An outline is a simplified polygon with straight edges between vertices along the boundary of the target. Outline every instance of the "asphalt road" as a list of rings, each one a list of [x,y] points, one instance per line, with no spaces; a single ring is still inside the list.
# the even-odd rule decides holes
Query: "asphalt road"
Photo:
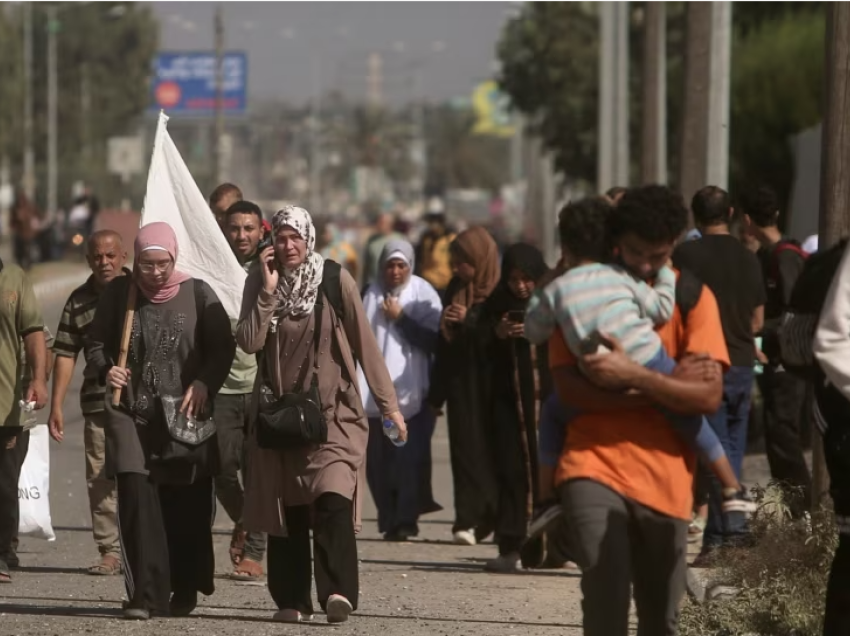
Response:
[[[580,598],[577,573],[569,571],[526,573],[514,576],[485,574],[482,569],[483,562],[497,553],[493,544],[465,548],[451,544],[452,492],[445,423],[440,423],[433,444],[435,493],[445,511],[423,518],[421,539],[405,544],[386,543],[378,535],[372,498],[365,496],[364,529],[357,542],[361,561],[361,609],[344,626],[330,627],[319,614],[316,625],[284,625],[270,621],[275,608],[263,583],[242,584],[226,580],[230,523],[221,507],[214,527],[218,576],[216,594],[202,600],[194,616],[184,619],[160,619],[139,624],[120,619],[124,590],[122,577],[92,577],[83,571],[98,558],[91,534],[84,473],[82,421],[75,398],[66,403],[66,439],[61,445],[51,442],[51,513],[57,537],[55,543],[22,537],[20,550],[21,566],[11,585],[0,587],[0,636],[32,636],[86,634],[181,634],[189,632],[240,635],[303,634],[324,626],[340,634],[403,634],[410,636],[437,634],[547,635],[580,634]],[[38,277],[47,325],[56,327],[65,296],[86,273],[67,265]],[[80,363],[69,395],[77,395],[81,380]]]

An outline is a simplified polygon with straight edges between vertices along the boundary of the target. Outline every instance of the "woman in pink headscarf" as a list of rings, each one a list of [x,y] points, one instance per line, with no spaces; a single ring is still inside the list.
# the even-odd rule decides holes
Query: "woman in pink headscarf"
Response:
[[[116,278],[103,293],[86,340],[87,376],[99,378],[110,389],[121,389],[120,406],[112,407],[112,390],[106,399],[107,475],[117,477],[119,527],[128,600],[125,607],[125,618],[143,620],[153,616],[186,616],[195,609],[199,592],[208,595],[213,593],[214,560],[211,527],[214,511],[213,477],[218,473],[219,458],[211,409],[213,399],[229,373],[235,349],[229,318],[213,290],[203,281],[192,278],[177,268],[178,248],[174,232],[167,223],[153,223],[142,227],[136,240],[133,276]],[[130,288],[135,285],[137,293],[126,368],[118,366],[122,329]]]

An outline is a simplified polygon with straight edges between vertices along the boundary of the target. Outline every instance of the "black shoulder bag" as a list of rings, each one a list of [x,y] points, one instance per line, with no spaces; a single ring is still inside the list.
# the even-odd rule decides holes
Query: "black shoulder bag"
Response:
[[[327,442],[327,427],[320,398],[318,377],[319,353],[323,313],[323,291],[319,291],[314,310],[315,314],[313,344],[313,374],[310,386],[306,391],[301,390],[309,370],[308,365],[304,364],[295,386],[295,392],[285,393],[275,400],[264,377],[266,372],[265,360],[260,360],[260,372],[264,379],[261,385],[258,420],[256,426],[257,441],[260,448],[276,450],[322,444]]]

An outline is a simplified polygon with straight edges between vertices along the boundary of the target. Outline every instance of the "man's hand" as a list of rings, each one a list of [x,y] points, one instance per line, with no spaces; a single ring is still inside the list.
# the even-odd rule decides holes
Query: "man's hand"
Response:
[[[616,339],[609,336],[605,336],[612,346],[612,351],[608,353],[587,355],[581,358],[580,365],[583,372],[592,383],[602,388],[615,391],[620,391],[631,387],[638,375],[646,370],[643,367],[627,357],[621,343]]]
[[[206,386],[203,382],[196,380],[191,384],[184,397],[180,412],[185,413],[188,418],[196,417],[204,411],[208,398],[208,390]]]
[[[48,391],[46,382],[42,379],[33,379],[31,382],[25,395],[25,402],[35,402],[35,410],[39,410],[44,408],[48,401]]]
[[[387,319],[392,322],[397,320],[402,315],[402,308],[397,297],[387,296],[382,303],[382,308]]]
[[[64,416],[61,410],[52,410],[49,417],[48,424],[51,437],[56,441],[60,443],[64,440]]]
[[[707,354],[688,354],[679,361],[671,376],[684,380],[708,382],[713,382],[722,377],[722,368],[720,364],[714,360]]]

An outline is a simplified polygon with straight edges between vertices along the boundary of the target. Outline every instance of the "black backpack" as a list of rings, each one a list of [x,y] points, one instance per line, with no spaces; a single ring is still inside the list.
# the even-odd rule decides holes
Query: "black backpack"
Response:
[[[343,301],[343,296],[341,286],[341,265],[333,260],[324,259],[323,278],[321,285],[323,291],[331,306],[340,320],[344,320],[345,316]]]
[[[812,255],[807,259],[803,269],[794,286],[788,306],[782,315],[778,334],[780,350],[780,361],[785,370],[806,377],[811,377],[816,365],[813,353],[813,342],[821,311],[835,274],[839,266],[848,241],[844,239],[833,247]]]

